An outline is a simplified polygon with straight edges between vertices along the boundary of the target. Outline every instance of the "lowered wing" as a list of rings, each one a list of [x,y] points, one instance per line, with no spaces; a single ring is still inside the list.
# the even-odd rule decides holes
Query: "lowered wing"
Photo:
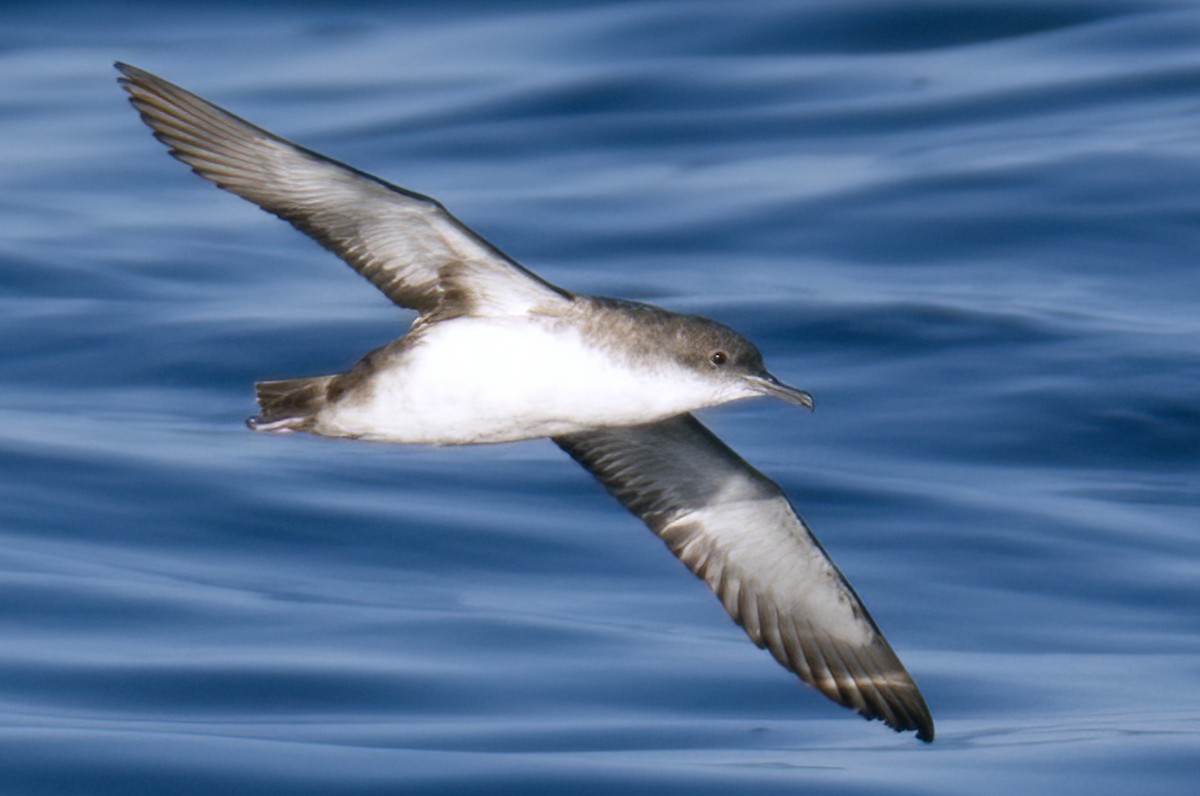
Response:
[[[600,480],[633,513],[640,517],[696,575],[707,581],[732,617],[758,646],[767,648],[780,663],[835,701],[900,731],[915,729],[920,740],[933,741],[934,723],[921,693],[861,601],[778,486],[750,466],[690,414],[646,425],[603,429],[556,438],[555,442]]]

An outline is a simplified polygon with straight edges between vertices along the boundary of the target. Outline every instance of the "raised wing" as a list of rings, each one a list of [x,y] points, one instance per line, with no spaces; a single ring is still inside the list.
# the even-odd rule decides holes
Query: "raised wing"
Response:
[[[598,430],[556,438],[555,442],[600,480],[628,509],[641,518],[693,572],[709,584],[731,615],[758,646],[768,648],[781,664],[834,700],[899,731],[916,729],[919,740],[933,740],[934,723],[922,695],[861,601],[778,486],[748,464],[689,414],[651,424]]]
[[[256,126],[179,87],[134,66],[118,63],[119,79],[142,118],[175,157],[191,166],[198,175],[288,221],[338,255],[400,306],[416,309],[422,315],[517,314],[543,303],[563,300],[571,295],[526,270],[452,216],[437,200],[396,186],[290,142]]]

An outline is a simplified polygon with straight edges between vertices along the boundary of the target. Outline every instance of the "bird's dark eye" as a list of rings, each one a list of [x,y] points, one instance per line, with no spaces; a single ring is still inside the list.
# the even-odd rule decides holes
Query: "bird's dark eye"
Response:
[[[728,360],[728,356],[723,350],[717,350],[710,355],[710,361],[715,365],[720,366],[725,364]]]

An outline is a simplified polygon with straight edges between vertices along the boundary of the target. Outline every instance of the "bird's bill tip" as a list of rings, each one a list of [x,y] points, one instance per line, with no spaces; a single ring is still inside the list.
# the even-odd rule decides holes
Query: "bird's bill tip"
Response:
[[[744,377],[750,384],[752,389],[761,394],[781,399],[789,403],[803,406],[812,411],[815,407],[815,403],[811,394],[807,391],[784,384],[771,374],[764,371],[762,374],[748,376]]]

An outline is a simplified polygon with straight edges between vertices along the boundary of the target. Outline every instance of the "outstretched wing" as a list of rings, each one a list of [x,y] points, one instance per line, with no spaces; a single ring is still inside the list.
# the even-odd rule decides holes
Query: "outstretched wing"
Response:
[[[750,466],[690,414],[646,425],[603,429],[556,438],[555,442],[600,480],[631,511],[642,519],[694,573],[710,584],[730,614],[758,646],[768,648],[780,663],[835,701],[898,730],[916,730],[918,739],[933,740],[934,723],[922,695],[861,601],[777,485]]]
[[[400,306],[416,309],[423,315],[518,313],[542,303],[564,299],[570,295],[526,270],[456,219],[437,200],[396,186],[290,142],[256,126],[183,89],[141,69],[118,62],[119,79],[142,118],[175,157],[191,166],[196,173],[289,222],[338,255]]]

